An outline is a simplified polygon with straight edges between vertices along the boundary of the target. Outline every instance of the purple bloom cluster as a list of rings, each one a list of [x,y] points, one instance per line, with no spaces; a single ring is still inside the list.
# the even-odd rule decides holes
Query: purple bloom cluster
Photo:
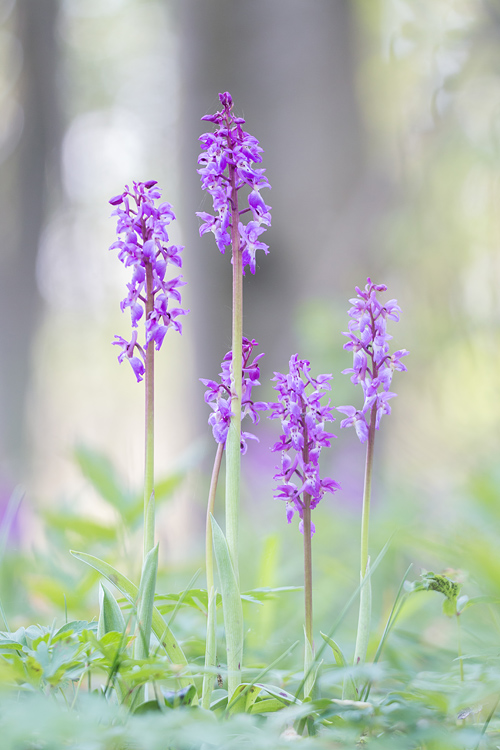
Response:
[[[232,112],[233,103],[230,94],[226,93],[218,95],[223,107],[222,111],[201,118],[217,125],[215,133],[206,133],[199,137],[203,150],[198,159],[202,188],[212,196],[214,215],[206,212],[196,213],[204,221],[199,230],[201,235],[209,231],[214,233],[218,248],[223,253],[231,244],[232,222],[237,220],[244,272],[246,265],[250,267],[251,272],[255,273],[255,254],[257,249],[261,249],[268,254],[268,246],[259,240],[260,236],[271,223],[270,206],[266,205],[260,194],[261,189],[270,186],[262,168],[255,168],[253,164],[262,162],[261,154],[262,150],[257,140],[242,129],[243,119],[235,116]],[[248,207],[238,210],[238,193],[245,185],[248,189]],[[239,218],[246,213],[251,213],[251,218],[245,225]]]
[[[285,375],[276,372],[273,380],[277,383],[274,387],[279,394],[279,402],[268,404],[271,411],[270,418],[281,418],[283,433],[279,440],[273,447],[272,451],[282,451],[281,469],[273,478],[280,483],[275,492],[275,497],[286,501],[287,520],[290,523],[295,512],[303,519],[304,499],[304,492],[310,496],[310,509],[315,508],[326,492],[334,493],[341,486],[331,478],[320,479],[319,458],[322,447],[329,447],[331,438],[335,436],[324,429],[324,422],[335,420],[332,413],[329,399],[326,405],[319,403],[327,391],[331,389],[329,382],[333,375],[319,375],[316,379],[310,376],[310,363],[306,360],[299,360],[297,355],[292,355],[289,365],[289,374]],[[303,520],[299,524],[299,529],[303,534]],[[315,530],[314,524],[311,524],[311,535]]]
[[[169,241],[167,227],[175,218],[171,205],[165,202],[154,204],[162,196],[155,180],[142,183],[133,182],[133,190],[126,186],[123,193],[112,198],[109,202],[116,207],[112,214],[117,216],[117,234],[119,238],[109,248],[118,250],[118,257],[126,267],[132,266],[132,279],[127,285],[128,293],[121,303],[121,309],[130,308],[133,331],[130,342],[117,335],[113,344],[122,347],[118,358],[121,363],[126,357],[132,366],[138,382],[142,380],[145,370],[145,350],[152,340],[159,351],[168,328],[172,327],[181,334],[182,330],[181,322],[176,318],[188,312],[179,307],[168,308],[172,300],[177,303],[181,302],[180,287],[184,285],[181,275],[169,280],[165,279],[168,263],[182,268],[181,252],[183,248],[176,245],[166,245]],[[137,325],[142,316],[147,309],[145,348],[137,342]]]
[[[221,367],[220,382],[206,379],[199,379],[207,388],[205,395],[205,402],[209,404],[213,410],[208,421],[212,428],[213,436],[217,443],[225,444],[233,412],[231,410],[231,374],[232,350],[225,355]],[[260,370],[258,362],[265,354],[259,354],[250,361],[253,350],[259,344],[255,341],[242,337],[242,389],[241,420],[248,414],[255,425],[259,422],[259,416],[256,412],[268,409],[266,402],[252,402],[252,390],[253,386],[259,385]],[[245,454],[247,449],[246,440],[251,439],[259,440],[251,432],[241,432],[241,453]]]
[[[394,370],[407,371],[400,359],[409,353],[406,349],[399,350],[391,355],[389,351],[389,341],[393,337],[386,332],[387,319],[399,321],[400,308],[395,299],[383,304],[377,298],[377,292],[387,291],[387,286],[373,284],[369,277],[364,290],[356,289],[358,296],[349,300],[352,305],[348,313],[351,318],[349,322],[349,332],[342,333],[350,339],[343,348],[353,352],[353,367],[343,370],[343,374],[350,373],[353,384],[361,384],[364,395],[364,404],[361,410],[357,410],[352,406],[340,406],[336,408],[348,417],[341,422],[341,428],[353,425],[361,442],[366,442],[369,434],[369,424],[365,415],[375,408],[375,428],[379,429],[382,416],[391,412],[388,400],[398,395],[389,391]]]

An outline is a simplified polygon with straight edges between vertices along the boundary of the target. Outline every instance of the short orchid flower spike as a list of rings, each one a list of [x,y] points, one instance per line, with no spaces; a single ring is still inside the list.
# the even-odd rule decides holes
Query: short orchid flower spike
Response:
[[[205,402],[209,404],[213,410],[208,421],[212,428],[213,436],[217,443],[225,445],[232,415],[231,408],[231,376],[230,369],[232,361],[232,354],[230,350],[225,356],[221,365],[220,382],[204,379],[199,379],[207,388],[205,395]],[[260,418],[257,412],[267,410],[268,406],[266,402],[253,402],[252,397],[252,388],[259,385],[260,369],[258,362],[264,356],[264,352],[252,358],[253,349],[258,346],[258,342],[243,337],[242,346],[243,351],[242,364],[242,390],[241,419],[248,415],[254,424],[258,423]],[[247,448],[246,440],[250,439],[259,440],[256,436],[249,432],[241,432],[241,453],[245,455]]]
[[[303,515],[306,495],[311,510],[316,507],[326,492],[334,493],[341,487],[334,479],[320,477],[319,457],[323,447],[329,447],[335,435],[325,430],[325,422],[335,422],[330,405],[330,400],[325,404],[320,403],[331,387],[329,382],[333,375],[323,375],[313,378],[310,373],[310,363],[306,360],[300,360],[296,354],[290,358],[288,374],[275,373],[276,384],[274,388],[279,394],[278,402],[269,404],[271,419],[280,418],[282,427],[282,434],[271,450],[281,453],[281,466],[274,478],[278,483],[274,496],[285,501],[288,524],[297,512],[300,518],[299,529],[303,532]],[[311,524],[311,536],[315,530],[314,524]]]
[[[343,334],[350,340],[342,347],[353,352],[353,367],[343,370],[343,374],[351,374],[351,381],[355,384],[361,384],[364,395],[364,404],[359,410],[349,405],[336,407],[346,418],[340,423],[341,428],[354,426],[358,437],[362,443],[368,441],[369,431],[369,422],[365,416],[375,410],[375,429],[379,429],[382,415],[392,413],[388,401],[397,395],[389,390],[394,372],[407,370],[401,359],[409,353],[405,348],[389,354],[389,342],[393,337],[387,333],[387,320],[398,321],[401,310],[395,299],[382,304],[377,297],[377,292],[386,292],[387,288],[384,284],[373,284],[369,277],[363,291],[356,286],[357,297],[349,300],[352,306],[348,312],[351,319],[349,323],[349,331]]]

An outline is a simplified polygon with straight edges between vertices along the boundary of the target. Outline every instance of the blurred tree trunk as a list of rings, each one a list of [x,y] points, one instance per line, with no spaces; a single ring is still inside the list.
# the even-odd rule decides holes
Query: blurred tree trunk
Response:
[[[0,347],[2,354],[0,373],[0,442],[2,461],[0,470],[8,482],[17,482],[26,462],[26,425],[25,414],[26,396],[31,374],[32,344],[41,312],[41,302],[36,279],[36,257],[47,204],[47,170],[54,157],[59,138],[60,127],[56,81],[57,49],[55,27],[58,9],[58,0],[17,0],[14,9],[14,30],[22,49],[23,62],[16,93],[22,112],[22,128],[17,145],[2,166],[0,181],[0,222],[2,227],[0,261]]]
[[[262,239],[270,245],[270,256],[260,255],[256,277],[246,278],[244,335],[255,337],[272,358],[266,357],[262,364],[273,369],[285,368],[297,345],[296,317],[299,304],[310,298],[330,298],[355,278],[355,268],[366,252],[367,215],[359,217],[360,197],[365,189],[364,135],[356,98],[356,48],[354,4],[347,0],[251,0],[183,0],[181,10],[185,162],[193,167],[183,176],[185,189],[184,226],[193,227],[192,214],[198,210],[212,210],[195,174],[199,135],[210,125],[199,121],[201,116],[219,109],[218,93],[227,90],[233,95],[236,113],[246,117],[248,131],[258,138],[265,151],[263,162],[273,189],[263,197],[272,206],[273,226]],[[231,271],[229,257],[220,257],[211,234],[200,239],[193,233],[185,239],[191,251],[185,255],[190,281],[190,305],[197,330],[195,368],[200,377],[215,377],[224,352],[230,348]]]

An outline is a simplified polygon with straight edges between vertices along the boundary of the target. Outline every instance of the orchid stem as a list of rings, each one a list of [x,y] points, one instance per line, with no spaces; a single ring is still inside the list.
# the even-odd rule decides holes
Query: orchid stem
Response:
[[[304,559],[305,603],[305,627],[306,635],[312,647],[313,645],[313,615],[312,592],[312,557],[311,520],[310,495],[304,492],[304,508],[303,512],[304,534]]]
[[[314,676],[311,672],[311,668],[314,658],[313,627],[312,577],[312,554],[310,494],[304,492],[303,497],[304,504],[303,515],[304,559],[304,584],[305,606],[305,635],[306,639],[304,663],[304,673],[307,677],[304,686],[304,697],[308,697],[311,693],[314,685]]]
[[[145,367],[145,470],[144,493],[144,538],[143,553],[145,559],[149,551],[154,547],[155,527],[154,467],[154,344],[151,340],[145,351],[146,358]],[[146,266],[146,322],[153,309],[153,269],[149,262]]]
[[[233,275],[232,322],[231,401],[232,415],[227,438],[226,455],[226,536],[235,575],[239,581],[238,546],[240,480],[241,446],[241,409],[242,387],[242,321],[243,313],[242,254],[240,248],[238,204],[238,198],[235,183],[235,175],[234,168],[230,168],[231,186],[232,227],[231,231]]]
[[[361,584],[369,572],[369,521],[371,494],[372,474],[375,435],[376,409],[372,407],[368,437],[366,458],[361,529],[361,547],[360,576]],[[368,579],[361,588],[360,595],[360,603],[357,634],[355,650],[354,663],[362,665],[365,661],[367,652],[369,636],[371,615],[371,581]]]
[[[238,201],[234,166],[229,166],[231,190],[231,231],[233,274],[231,387],[231,408],[232,414],[226,442],[226,538],[231,562],[237,587],[239,588],[238,542],[240,489],[241,437],[242,362],[243,271],[242,254],[240,247]],[[243,653],[243,628],[241,628],[240,641],[233,650],[227,649],[227,665],[229,677],[228,686],[230,697],[241,682],[242,657]]]

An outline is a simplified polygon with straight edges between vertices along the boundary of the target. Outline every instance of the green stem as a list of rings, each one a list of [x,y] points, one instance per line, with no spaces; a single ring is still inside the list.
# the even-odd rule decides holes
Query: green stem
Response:
[[[305,492],[303,496],[304,502],[303,518],[304,554],[305,610],[305,628],[306,636],[312,648],[313,646],[313,624],[312,591],[312,563],[311,522],[310,495]]]
[[[242,253],[240,249],[238,198],[234,166],[229,165],[229,175],[231,187],[231,232],[233,275],[232,310],[231,411],[232,415],[226,443],[226,539],[236,587],[239,590],[238,539],[240,488],[241,436],[242,361],[243,274]],[[228,679],[228,688],[230,697],[241,682],[241,676],[243,653],[243,625],[241,607],[241,600],[238,596],[238,602],[234,604],[234,611],[226,612],[224,607],[225,624],[235,622],[234,632],[228,633],[226,625],[226,640]]]
[[[304,697],[307,698],[311,695],[314,685],[314,675],[311,669],[314,659],[313,626],[312,580],[312,564],[311,521],[310,494],[304,492],[303,497],[304,506],[303,517],[304,555],[304,583],[305,605],[305,635],[306,639],[304,661],[304,674],[307,675],[304,685]]]
[[[154,475],[154,346],[151,340],[145,351],[146,362],[145,367],[145,469],[144,492],[144,537],[143,552],[145,560],[148,553],[154,546],[155,520]],[[153,273],[151,263],[146,263],[146,321],[153,310]]]
[[[369,521],[374,448],[376,413],[376,408],[372,408],[368,437],[365,470],[362,516],[361,535],[360,577],[362,582],[367,574],[369,567]],[[360,593],[360,603],[357,634],[354,660],[354,664],[364,664],[367,652],[371,614],[371,583],[368,579],[362,587]]]
[[[314,684],[314,676],[311,669],[314,658],[313,629],[312,575],[311,512],[311,494],[303,491],[303,519],[304,557],[304,585],[305,607],[305,640],[304,674],[309,676],[305,677],[304,696],[306,699],[312,692]],[[302,425],[304,445],[302,450],[304,465],[309,464],[309,444],[306,420],[306,406],[301,396]]]
[[[226,448],[226,537],[236,580],[239,581],[238,548],[241,445],[241,409],[242,387],[242,322],[243,314],[242,253],[240,249],[238,199],[236,188],[234,167],[230,167],[232,224],[231,232],[233,276],[232,323],[231,404],[232,416],[228,433]]]

